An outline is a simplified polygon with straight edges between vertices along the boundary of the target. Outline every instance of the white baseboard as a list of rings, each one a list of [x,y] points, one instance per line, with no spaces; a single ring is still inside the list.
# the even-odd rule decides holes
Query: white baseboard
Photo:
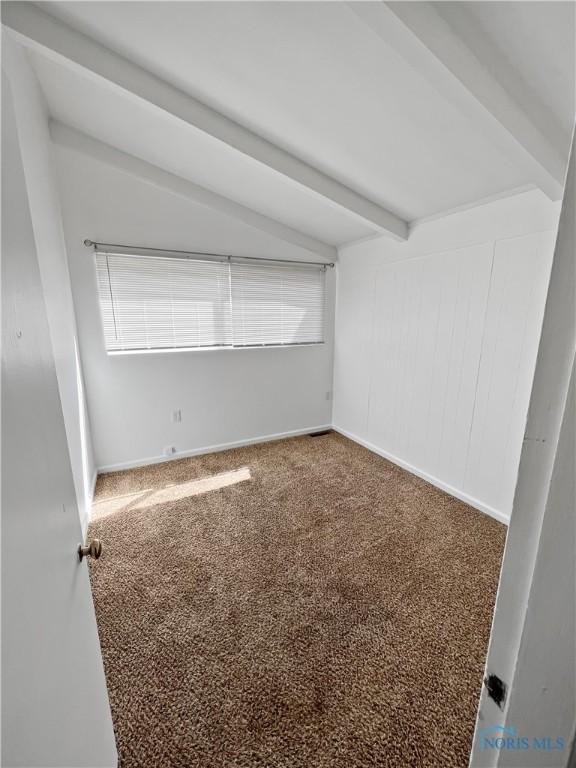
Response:
[[[115,464],[103,465],[97,468],[97,474],[107,473],[161,463],[182,458],[224,451],[230,449],[279,440],[303,435],[332,428],[331,425],[324,424],[302,429],[256,437],[232,442],[213,445],[177,452],[169,456],[164,455],[145,458],[127,462],[123,462]]]
[[[237,441],[207,446],[178,452],[170,456],[163,455],[106,465],[98,467],[93,479],[93,493],[95,486],[97,474],[113,472],[161,463],[177,459],[218,452],[236,448],[299,436],[328,429],[333,429],[344,436],[397,465],[504,524],[509,525],[509,516],[456,488],[425,472],[356,435],[336,425],[329,425],[325,424],[303,429],[271,434]]]
[[[403,460],[391,454],[375,445],[344,429],[333,424],[333,429],[337,432],[417,476],[473,507],[502,523],[508,526],[509,522],[509,516],[456,488],[423,471]]]

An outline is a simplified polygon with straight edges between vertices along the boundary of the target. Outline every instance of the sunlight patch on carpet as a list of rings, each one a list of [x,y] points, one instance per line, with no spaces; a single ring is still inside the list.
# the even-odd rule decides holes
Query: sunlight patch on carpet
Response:
[[[123,511],[144,509],[161,504],[173,502],[217,490],[246,481],[251,480],[251,474],[248,466],[178,484],[170,483],[159,489],[149,488],[97,501],[93,504],[92,519],[100,519]]]

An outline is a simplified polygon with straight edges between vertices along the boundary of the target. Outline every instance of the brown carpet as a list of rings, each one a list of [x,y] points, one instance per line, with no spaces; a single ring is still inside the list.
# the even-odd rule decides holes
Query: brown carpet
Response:
[[[337,434],[320,437],[302,437],[100,476],[89,536],[103,539],[104,556],[91,566],[91,577],[119,752],[121,768],[334,768],[426,766],[467,767],[506,527]]]

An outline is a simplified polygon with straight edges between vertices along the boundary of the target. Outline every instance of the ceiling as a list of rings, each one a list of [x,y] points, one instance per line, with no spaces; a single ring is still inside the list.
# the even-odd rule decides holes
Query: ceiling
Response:
[[[479,32],[492,42],[497,51],[520,76],[524,84],[531,88],[547,115],[552,115],[561,129],[565,141],[569,142],[574,120],[576,92],[574,73],[575,69],[574,46],[576,23],[576,2],[549,2],[545,0],[532,2],[440,2],[435,5],[449,21],[458,12],[470,30]]]
[[[433,78],[391,38],[370,27],[351,4],[331,2],[42,2],[43,10],[138,65],[401,219],[412,222],[538,183],[530,165],[493,138],[491,131]],[[377,233],[378,227],[275,169],[206,132],[81,67],[75,66],[36,47],[30,54],[53,117],[113,147],[202,186],[321,241],[336,246]],[[569,2],[409,3],[430,6],[477,58],[490,55],[482,67],[521,102],[530,124],[547,133],[559,154],[566,159],[574,117],[574,4]]]
[[[70,253],[79,257],[87,252],[82,242],[87,236],[106,242],[135,244],[154,248],[179,250],[186,244],[190,244],[187,249],[264,258],[273,252],[275,258],[302,260],[310,260],[310,254],[272,236],[224,216],[215,210],[211,210],[175,195],[168,195],[160,188],[147,184],[142,184],[138,178],[103,164],[91,157],[64,147],[56,147],[59,187],[65,212]],[[90,185],[82,184],[82,179],[90,178]],[[116,202],[119,198],[123,201],[120,207]]]
[[[34,54],[37,73],[49,103],[52,115],[59,120],[120,149],[265,213],[331,243],[341,239],[352,240],[366,234],[368,230],[349,218],[343,217],[324,202],[298,189],[283,177],[208,135],[149,106],[141,101],[126,99],[123,94],[98,82],[92,82],[82,75]]]

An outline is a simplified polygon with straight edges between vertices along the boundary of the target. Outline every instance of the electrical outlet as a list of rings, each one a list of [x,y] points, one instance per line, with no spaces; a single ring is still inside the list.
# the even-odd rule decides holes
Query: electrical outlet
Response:
[[[326,400],[329,401],[332,399],[332,392],[330,391],[326,391],[325,396]]]
[[[164,448],[164,455],[167,456],[171,456],[175,454],[176,452],[176,447],[174,446],[168,446]]]
[[[179,409],[172,411],[172,420],[174,423],[178,423],[182,421],[182,413],[180,409]]]

